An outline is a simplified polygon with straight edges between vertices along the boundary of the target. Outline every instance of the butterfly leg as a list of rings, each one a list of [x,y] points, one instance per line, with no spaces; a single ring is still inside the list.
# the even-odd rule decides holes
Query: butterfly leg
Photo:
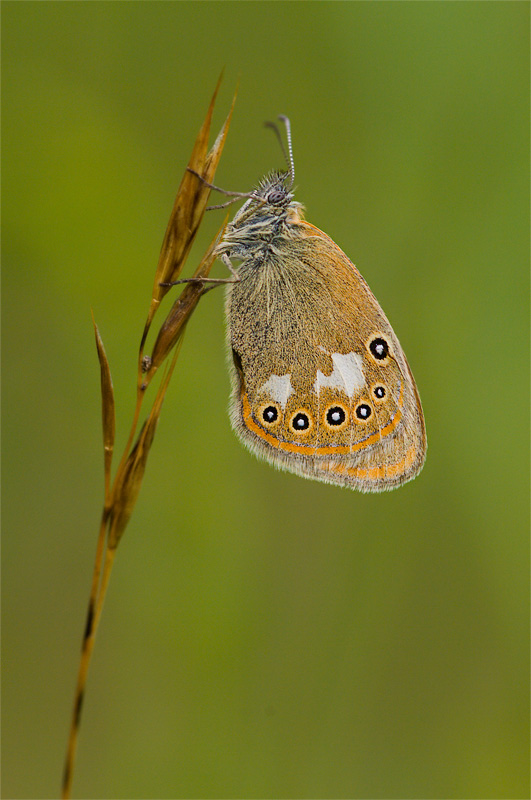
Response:
[[[254,193],[246,193],[229,191],[210,183],[199,173],[195,170],[187,166],[187,171],[197,177],[204,185],[212,190],[219,192],[228,196],[232,196],[236,199],[241,198],[250,198],[255,196]]]
[[[203,277],[195,277],[169,282],[161,282],[160,286],[172,286],[185,283],[210,283],[212,289],[216,285],[222,285],[240,282],[241,278],[240,276],[234,267],[229,257],[225,252],[219,257],[228,268],[232,276],[231,278],[221,278],[219,279]]]
[[[226,282],[235,283],[240,282],[241,278],[239,274],[233,265],[228,254],[224,253],[219,257],[227,267],[232,275],[232,279],[226,279]]]

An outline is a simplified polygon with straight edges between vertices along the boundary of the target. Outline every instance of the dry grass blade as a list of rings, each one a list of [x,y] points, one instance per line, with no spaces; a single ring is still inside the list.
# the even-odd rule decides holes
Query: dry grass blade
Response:
[[[110,525],[108,539],[108,546],[111,550],[116,548],[131,516],[140,490],[148,455],[154,436],[157,419],[154,424],[150,424],[151,414],[144,424],[137,440],[114,487],[112,507],[110,514]]]
[[[214,105],[219,87],[220,77],[204,121],[196,140],[187,168],[181,182],[163,241],[155,276],[150,307],[142,340],[142,348],[156,310],[170,287],[161,284],[174,282],[178,279],[196,235],[205,211],[210,191],[205,182],[212,183],[223,149],[230,124],[236,96],[235,92],[229,113],[211,150],[207,153],[208,141]],[[193,172],[198,173],[204,180],[199,179]]]
[[[103,440],[104,446],[104,467],[105,489],[105,505],[108,505],[110,494],[111,468],[115,437],[115,410],[114,393],[110,368],[101,337],[93,316],[92,316],[101,375],[102,413]]]
[[[144,386],[147,386],[157,370],[169,354],[182,335],[186,324],[201,297],[209,289],[200,279],[208,277],[213,263],[216,257],[216,250],[225,230],[227,218],[212,241],[208,249],[190,281],[172,307],[157,336],[150,361],[149,370],[145,377]]]
[[[208,182],[212,184],[223,149],[230,124],[238,90],[235,91],[230,110],[217,138],[206,159],[205,170],[202,176]]]
[[[208,199],[211,190],[204,182],[212,183],[223,150],[233,111],[236,95],[234,95],[229,113],[212,148],[204,158],[201,150],[201,169],[195,161],[195,148],[182,181],[181,186],[185,185],[190,193],[186,206],[186,214],[182,218],[182,225],[181,238],[176,238],[175,242],[178,246],[173,261],[169,261],[170,268],[162,281],[174,282],[178,279],[205,212]],[[210,128],[210,118],[215,96],[214,96],[207,117],[198,137],[203,144],[203,129],[208,119],[208,128],[207,135]],[[202,176],[202,180],[189,171],[192,170]],[[158,288],[167,291],[167,286]]]
[[[133,511],[141,486],[149,453],[154,437],[161,411],[163,402],[178,354],[177,348],[171,366],[164,377],[159,387],[150,413],[141,430],[137,440],[126,462],[121,474],[117,476],[113,494],[113,503],[110,520],[107,544],[109,549],[116,549]]]
[[[181,270],[193,240],[201,216],[200,209],[202,195],[205,195],[204,208],[209,191],[203,184],[198,186],[199,180],[186,169],[179,188],[163,241],[154,280],[151,305],[147,324],[149,325],[157,306],[168,290],[162,283],[171,282],[175,274]],[[201,174],[205,167],[211,123],[214,106],[221,80],[221,75],[213,95],[203,124],[199,132],[188,164],[189,168]]]

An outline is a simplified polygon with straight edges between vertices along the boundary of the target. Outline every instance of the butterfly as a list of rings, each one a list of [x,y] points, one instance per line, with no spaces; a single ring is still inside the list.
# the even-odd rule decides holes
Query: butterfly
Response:
[[[248,197],[227,228],[217,253],[233,274],[226,295],[227,336],[232,384],[230,411],[233,428],[247,447],[276,466],[309,478],[371,492],[390,490],[416,477],[424,463],[427,445],[423,411],[414,378],[399,342],[385,314],[357,268],[329,236],[304,219],[303,206],[294,199],[293,188],[295,176],[289,119],[280,116],[286,127],[288,151],[283,148],[288,170],[269,174]],[[270,123],[282,144],[277,126]]]

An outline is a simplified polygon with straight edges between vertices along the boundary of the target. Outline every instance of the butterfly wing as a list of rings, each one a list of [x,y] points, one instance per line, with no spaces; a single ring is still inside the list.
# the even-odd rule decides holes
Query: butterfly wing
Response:
[[[238,270],[242,280],[230,286],[227,299],[228,335],[232,361],[233,389],[231,411],[233,426],[248,447],[278,466],[314,479],[350,486],[365,491],[379,491],[395,487],[414,477],[423,465],[426,449],[425,427],[419,396],[404,353],[388,321],[359,271],[329,237],[314,226],[302,221],[292,227],[292,236],[243,260]]]

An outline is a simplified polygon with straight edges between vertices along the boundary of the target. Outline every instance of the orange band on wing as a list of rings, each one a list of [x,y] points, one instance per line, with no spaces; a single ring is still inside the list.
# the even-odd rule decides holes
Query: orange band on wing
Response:
[[[309,455],[339,455],[348,454],[362,450],[371,445],[376,443],[382,438],[392,433],[400,422],[402,415],[401,408],[403,404],[403,387],[401,383],[397,412],[388,424],[365,439],[349,446],[339,445],[335,446],[331,445],[319,447],[288,442],[278,439],[263,429],[255,420],[252,414],[247,394],[242,392],[241,398],[242,402],[244,423],[249,430],[274,447],[287,452]]]
[[[327,466],[326,470],[355,478],[375,481],[387,478],[397,477],[407,472],[414,462],[418,451],[414,445],[409,449],[404,457],[400,461],[393,464],[370,468],[352,467],[348,467],[342,464],[336,464],[331,466]],[[325,468],[323,465],[323,472]]]

